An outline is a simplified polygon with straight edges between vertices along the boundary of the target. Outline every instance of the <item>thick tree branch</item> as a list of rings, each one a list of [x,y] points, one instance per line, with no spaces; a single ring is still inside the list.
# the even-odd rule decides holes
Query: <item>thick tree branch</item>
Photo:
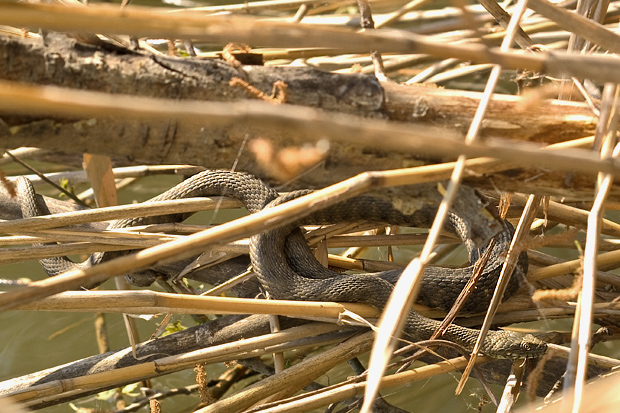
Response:
[[[479,94],[431,88],[410,87],[378,83],[374,77],[356,74],[334,74],[308,68],[244,66],[242,72],[221,60],[180,59],[126,52],[109,52],[99,48],[80,44],[61,35],[51,35],[45,47],[41,40],[0,36],[0,78],[10,80],[133,95],[177,99],[228,101],[249,97],[244,89],[229,86],[232,77],[245,77],[250,84],[269,96],[275,81],[282,80],[288,87],[287,104],[314,107],[333,112],[410,123],[413,128],[433,127],[457,134],[468,125],[479,100]],[[243,152],[238,160],[239,149],[247,138],[267,137],[278,147],[303,144],[303,137],[267,128],[259,129],[251,125],[224,127],[167,121],[126,120],[117,118],[77,119],[56,118],[32,119],[6,113],[0,115],[0,139],[5,147],[32,146],[78,153],[101,153],[140,163],[190,163],[215,168],[228,168],[237,161],[239,169],[265,176],[253,156]],[[596,120],[585,105],[553,101],[544,103],[544,107],[519,108],[517,98],[509,96],[497,96],[491,106],[483,135],[543,143],[553,143],[589,135]],[[390,169],[419,164],[429,161],[401,151],[383,150],[332,141],[326,162],[293,183],[298,187],[321,187],[368,169]],[[590,194],[590,180],[560,172],[512,170],[510,174],[480,175],[472,177],[476,185],[489,188],[494,186],[515,191],[549,190],[558,195]],[[526,180],[536,175],[536,181]]]

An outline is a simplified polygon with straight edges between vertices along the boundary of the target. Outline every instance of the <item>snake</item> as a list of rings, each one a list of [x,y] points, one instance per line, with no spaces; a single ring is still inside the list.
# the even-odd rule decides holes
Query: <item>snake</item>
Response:
[[[432,202],[405,212],[395,207],[391,200],[367,195],[359,195],[312,213],[294,223],[256,234],[250,238],[250,257],[253,269],[260,283],[270,298],[307,301],[331,301],[368,304],[382,311],[403,270],[390,270],[377,273],[340,273],[325,267],[315,259],[299,227],[311,224],[323,225],[349,221],[364,221],[398,226],[429,227],[437,208]],[[486,249],[491,248],[489,258],[483,269],[474,292],[463,308],[463,312],[477,312],[486,310],[490,301],[514,232],[511,225],[499,219],[494,224],[500,229],[493,244],[478,245],[489,231],[486,224],[476,224],[472,217],[453,207],[448,213],[447,230],[459,236],[467,248],[471,264],[462,268],[425,267],[418,302],[427,306],[448,311],[474,271],[474,267]],[[230,196],[240,201],[251,214],[312,192],[312,190],[298,190],[282,195],[258,178],[250,174],[225,170],[206,170],[188,178],[176,186],[147,201],[151,202],[194,197],[217,196]],[[546,352],[546,343],[531,334],[502,330],[490,330],[483,342],[479,352],[492,357],[510,359],[539,357]],[[75,263],[64,256],[39,260],[47,274],[53,276],[77,267],[86,268],[119,255],[119,252],[93,253],[85,262]],[[407,315],[404,333],[412,341],[428,340],[441,323],[411,310]],[[34,188],[27,178],[21,177],[16,181],[23,217],[46,215],[36,202]],[[442,337],[471,351],[477,341],[479,330],[451,324]],[[130,218],[113,221],[108,228],[112,229],[184,220],[189,214],[172,214],[163,216]],[[506,290],[505,298],[513,294],[519,286],[518,278],[527,272],[527,254],[523,251],[519,256],[516,268]],[[462,204],[480,203],[480,199],[472,189],[463,185],[458,198]]]

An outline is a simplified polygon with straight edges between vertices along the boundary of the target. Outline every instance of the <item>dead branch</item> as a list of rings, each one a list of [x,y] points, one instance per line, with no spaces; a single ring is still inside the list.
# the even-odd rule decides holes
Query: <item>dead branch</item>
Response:
[[[245,91],[228,86],[230,79],[238,75],[238,71],[220,59],[181,59],[127,52],[123,54],[81,44],[60,35],[52,35],[46,47],[41,40],[0,36],[0,55],[11,56],[0,60],[0,75],[3,79],[149,97],[219,101],[246,99]],[[165,120],[151,121],[101,117],[96,119],[30,118],[5,113],[0,119],[0,137],[5,147],[36,146],[57,151],[100,153],[134,162],[153,163],[185,162],[215,168],[232,166],[244,139],[267,136],[277,148],[304,144],[303,136],[279,132],[274,128],[259,128],[254,125],[222,127]],[[249,84],[270,95],[274,82],[282,81],[288,86],[287,104],[314,107],[329,111],[409,123],[414,127],[435,127],[459,132],[469,124],[480,97],[478,93],[378,83],[374,77],[357,74],[334,74],[307,68],[245,66]],[[585,104],[543,100],[542,107],[521,107],[517,97],[497,96],[491,104],[482,137],[497,137],[542,143],[552,143],[585,136],[592,132],[595,119]],[[310,173],[298,179],[293,185],[297,187],[321,187],[363,171],[370,165],[375,169],[391,169],[433,160],[390,149],[382,150],[332,141],[327,159]],[[591,194],[591,179],[578,174],[548,171],[515,169],[510,174],[472,175],[469,179],[479,187],[498,187],[520,192],[547,191],[560,195]],[[239,168],[264,177],[263,172],[250,155],[239,158]]]

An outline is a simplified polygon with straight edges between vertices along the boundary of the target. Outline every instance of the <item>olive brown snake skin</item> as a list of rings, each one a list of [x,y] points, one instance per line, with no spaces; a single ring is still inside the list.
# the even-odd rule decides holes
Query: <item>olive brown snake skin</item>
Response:
[[[343,221],[367,221],[403,226],[428,227],[434,211],[423,207],[408,215],[394,208],[391,201],[364,196],[358,196],[312,214],[296,223],[252,236],[250,243],[250,255],[253,268],[261,284],[271,297],[279,299],[367,303],[382,310],[402,270],[387,271],[376,274],[340,274],[325,268],[315,260],[299,228],[300,224],[331,224]],[[277,192],[252,175],[221,170],[200,172],[151,200],[149,202],[193,197],[225,195],[237,198],[251,214],[310,192],[296,191],[280,197]],[[448,311],[472,273],[473,265],[455,269],[431,267],[426,268],[418,302]],[[546,344],[532,335],[500,330],[489,332],[481,349],[482,354],[500,358],[537,358],[546,351]],[[466,312],[485,311],[490,300],[504,260],[504,256],[512,236],[510,224],[502,223],[489,260],[477,285],[476,290],[462,310]],[[456,211],[449,214],[452,231],[459,235],[467,247],[472,263],[477,261],[480,253],[473,238],[478,229]],[[85,262],[76,264],[64,257],[45,259],[40,261],[48,275],[55,275],[79,266],[88,267],[115,256],[109,253],[95,253]],[[410,311],[404,330],[410,340],[427,340],[438,326],[439,322]],[[42,215],[35,201],[34,189],[26,177],[17,180],[23,217]],[[443,337],[471,351],[476,341],[479,331],[452,324]],[[165,222],[179,221],[183,216],[166,216],[116,220],[108,229]],[[515,271],[523,275],[527,270],[527,255],[522,253]],[[505,296],[513,294],[519,285],[514,273]],[[470,201],[466,191],[462,201]],[[478,198],[471,192],[471,198]]]

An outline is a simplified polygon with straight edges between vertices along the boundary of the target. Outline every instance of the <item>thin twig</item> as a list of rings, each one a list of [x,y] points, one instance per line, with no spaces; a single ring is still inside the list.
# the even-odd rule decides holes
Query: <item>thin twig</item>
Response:
[[[87,207],[87,205],[81,200],[72,193],[56,183],[49,179],[43,174],[20,159],[11,153],[10,151],[6,150],[5,153],[10,157],[17,163],[23,166],[32,172],[33,172],[41,179],[51,185],[65,195],[73,200],[80,205]]]

